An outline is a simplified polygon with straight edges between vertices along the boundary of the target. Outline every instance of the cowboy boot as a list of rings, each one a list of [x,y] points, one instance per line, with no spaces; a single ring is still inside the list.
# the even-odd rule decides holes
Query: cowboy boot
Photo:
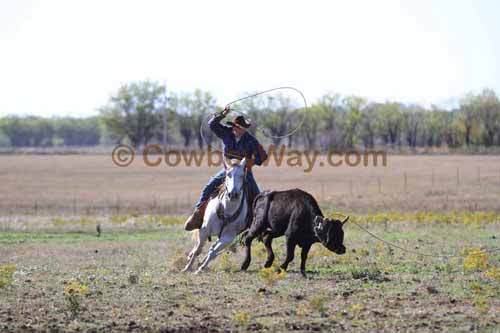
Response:
[[[184,228],[186,231],[190,231],[201,228],[203,221],[205,210],[208,204],[208,200],[204,202],[203,202],[201,206],[194,211],[185,222]]]

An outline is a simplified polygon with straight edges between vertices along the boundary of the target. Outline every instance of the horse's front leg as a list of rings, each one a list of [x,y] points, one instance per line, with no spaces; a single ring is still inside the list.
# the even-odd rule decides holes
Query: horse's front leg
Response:
[[[232,234],[230,235],[222,235],[220,239],[210,247],[209,251],[206,256],[204,260],[198,269],[195,273],[197,274],[199,273],[208,266],[209,262],[217,257],[223,249],[229,245],[234,239],[237,236]]]
[[[195,246],[192,250],[188,256],[188,262],[185,267],[181,272],[185,272],[191,270],[191,268],[196,258],[199,256],[208,237],[208,233],[206,228],[203,228],[199,230],[197,242]]]

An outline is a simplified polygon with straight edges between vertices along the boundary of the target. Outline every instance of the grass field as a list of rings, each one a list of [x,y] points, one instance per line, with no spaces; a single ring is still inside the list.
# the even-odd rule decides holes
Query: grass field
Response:
[[[478,269],[467,270],[461,258],[446,259],[420,256],[393,249],[373,239],[352,224],[346,227],[347,255],[336,256],[318,244],[314,245],[308,263],[308,279],[303,279],[298,271],[297,257],[284,276],[262,271],[265,251],[260,242],[253,249],[254,257],[248,273],[237,272],[243,258],[243,248],[235,247],[217,259],[206,274],[197,275],[178,273],[185,262],[185,255],[193,243],[190,235],[174,224],[147,230],[125,224],[121,227],[105,229],[100,238],[89,230],[79,232],[62,228],[37,232],[7,231],[0,233],[0,264],[16,264],[11,285],[0,289],[0,330],[5,331],[20,329],[51,329],[113,331],[132,330],[136,331],[281,330],[445,330],[499,330],[500,292],[499,253],[486,255],[487,267],[479,267],[483,257],[477,258]],[[368,224],[371,230],[391,241],[409,249],[434,254],[461,254],[474,247],[480,247],[485,251],[499,245],[500,227],[499,223],[462,224],[399,222],[386,225],[379,223]],[[88,288],[85,294],[78,297],[80,309],[74,318],[64,290],[72,280]],[[284,259],[284,245],[281,239],[274,242],[278,262]]]
[[[261,243],[254,242],[252,263],[248,272],[239,272],[244,250],[235,245],[212,263],[208,272],[198,275],[179,273],[193,244],[192,234],[183,231],[180,224],[195,201],[201,187],[215,170],[207,168],[149,168],[138,162],[127,168],[114,167],[109,156],[6,156],[0,156],[0,331],[78,330],[83,331],[293,331],[343,330],[500,331],[500,252],[488,252],[500,246],[500,191],[499,178],[500,156],[388,156],[388,167],[319,168],[305,174],[301,169],[271,167],[256,169],[256,178],[263,189],[300,187],[315,195],[326,212],[353,213],[353,221],[387,240],[406,249],[432,255],[426,256],[405,252],[376,240],[352,223],[345,225],[347,254],[339,257],[315,243],[308,259],[308,280],[300,276],[297,256],[286,273],[278,274],[273,270],[262,270],[266,251]],[[279,264],[284,258],[284,239],[277,239],[273,244]],[[102,234],[97,238],[96,225],[101,226]],[[443,258],[439,255],[454,255],[458,257]]]

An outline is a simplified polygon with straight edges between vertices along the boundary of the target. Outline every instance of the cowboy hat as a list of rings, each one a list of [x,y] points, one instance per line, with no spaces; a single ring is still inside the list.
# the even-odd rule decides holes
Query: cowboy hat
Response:
[[[251,124],[250,121],[243,116],[239,115],[240,116],[236,116],[232,121],[227,121],[226,123],[232,127],[234,126],[238,127],[249,128]]]

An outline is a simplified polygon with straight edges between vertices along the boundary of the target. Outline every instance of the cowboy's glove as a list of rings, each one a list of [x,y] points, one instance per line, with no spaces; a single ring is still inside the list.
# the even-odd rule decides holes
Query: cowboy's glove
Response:
[[[222,112],[221,112],[223,116],[225,116],[231,111],[229,105],[227,105]]]

